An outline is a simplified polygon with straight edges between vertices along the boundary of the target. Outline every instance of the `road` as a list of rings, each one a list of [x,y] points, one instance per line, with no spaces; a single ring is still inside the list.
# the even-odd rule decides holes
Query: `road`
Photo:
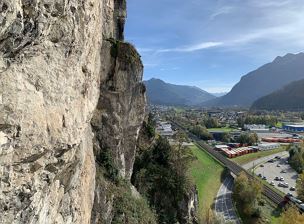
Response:
[[[249,163],[242,165],[243,168],[247,170],[249,170],[262,163],[264,163],[271,159],[272,159],[277,156],[288,156],[288,152],[286,151],[282,152],[281,152],[274,154],[264,157],[260,158],[256,160],[252,161]]]
[[[240,224],[241,222],[237,214],[233,205],[232,196],[232,192],[234,180],[232,176],[228,175],[225,179],[218,192],[215,202],[215,211],[217,215],[217,216],[222,217],[225,221],[226,222],[231,222],[236,224]]]

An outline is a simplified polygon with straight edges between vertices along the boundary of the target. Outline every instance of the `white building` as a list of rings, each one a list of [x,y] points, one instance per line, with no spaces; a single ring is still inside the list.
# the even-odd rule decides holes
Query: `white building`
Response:
[[[174,134],[174,132],[173,132],[171,124],[167,122],[160,122],[157,126],[156,131],[162,136],[173,136]]]
[[[249,124],[245,124],[244,127],[245,129],[250,131],[253,132],[260,133],[264,133],[269,132],[269,127],[268,129],[266,125]]]
[[[258,145],[260,151],[265,151],[279,148],[280,146],[280,144],[278,143],[263,143]]]

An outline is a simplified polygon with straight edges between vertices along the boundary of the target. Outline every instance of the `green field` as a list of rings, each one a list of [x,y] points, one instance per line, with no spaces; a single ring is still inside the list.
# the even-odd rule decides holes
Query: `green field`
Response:
[[[278,122],[275,126],[278,128],[282,128],[283,127],[283,123],[282,122]]]
[[[185,109],[180,107],[175,107],[174,109],[176,113],[181,113],[185,111]]]
[[[286,147],[283,146],[277,149],[266,151],[260,151],[256,153],[253,153],[245,155],[231,159],[235,162],[236,162],[241,165],[245,164],[260,158],[264,157],[281,152],[286,151]]]
[[[199,196],[199,207],[200,209],[199,214],[201,218],[203,215],[212,205],[219,189],[221,184],[221,176],[224,170],[222,166],[209,155],[205,152],[201,150],[196,146],[190,146],[192,151],[197,160],[193,161],[190,168],[190,173],[197,187]]]
[[[210,132],[227,132],[227,133],[237,130],[232,128],[226,127],[222,128],[214,128],[206,129]]]

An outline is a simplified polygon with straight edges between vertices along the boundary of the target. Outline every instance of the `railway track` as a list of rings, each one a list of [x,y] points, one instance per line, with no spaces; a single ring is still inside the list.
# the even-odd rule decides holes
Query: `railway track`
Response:
[[[178,127],[185,132],[186,132],[189,137],[196,142],[196,143],[201,149],[205,151],[221,163],[230,170],[233,174],[238,175],[242,172],[243,172],[251,179],[256,179],[256,177],[240,166],[227,158],[223,155],[217,151],[216,151],[210,146],[203,141],[199,139],[199,138],[188,131],[183,127],[177,123],[173,121],[171,121],[174,125]],[[270,200],[277,205],[281,205],[284,201],[284,197],[274,190],[268,186],[266,184],[262,183],[263,190],[262,193]]]

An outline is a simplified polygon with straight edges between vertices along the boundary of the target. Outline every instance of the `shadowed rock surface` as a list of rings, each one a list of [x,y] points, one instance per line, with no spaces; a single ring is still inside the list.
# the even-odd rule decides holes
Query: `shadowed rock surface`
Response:
[[[302,80],[291,83],[278,91],[275,91],[275,92],[261,98],[254,102],[251,108],[254,110],[275,110],[296,111],[303,111],[304,109],[304,80]]]
[[[229,93],[224,96],[218,98],[202,104],[208,106],[222,106],[226,107],[237,106],[241,106],[250,107],[253,103],[255,101],[262,97],[267,95],[282,88],[286,85],[294,81],[304,79],[304,53],[299,53],[297,54],[288,54],[282,57],[278,57],[272,62],[262,66],[256,70],[249,73],[241,78],[240,82],[235,85]]]

